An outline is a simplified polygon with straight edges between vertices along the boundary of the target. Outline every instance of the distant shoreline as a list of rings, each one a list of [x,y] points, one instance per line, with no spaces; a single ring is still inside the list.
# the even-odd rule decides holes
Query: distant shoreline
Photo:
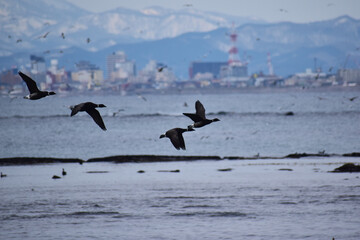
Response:
[[[121,155],[104,157],[96,158],[91,158],[87,160],[83,160],[78,158],[64,158],[42,157],[18,157],[0,158],[0,166],[25,165],[45,164],[62,163],[77,163],[81,164],[86,163],[107,162],[118,163],[139,163],[162,162],[192,161],[207,160],[219,161],[220,160],[253,160],[276,159],[296,159],[310,157],[360,157],[360,152],[352,152],[354,153],[336,154],[326,154],[320,153],[316,154],[306,153],[297,153],[289,154],[283,157],[263,156],[243,157],[245,156],[227,156],[223,157],[217,156],[195,156],[177,155],[179,156],[171,155]]]

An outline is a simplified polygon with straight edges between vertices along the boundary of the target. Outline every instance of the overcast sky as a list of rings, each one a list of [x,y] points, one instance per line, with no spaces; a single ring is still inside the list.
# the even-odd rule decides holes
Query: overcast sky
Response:
[[[182,0],[67,0],[70,2],[91,12],[101,12],[120,7],[139,10],[151,6],[159,6],[172,9],[180,9],[185,7],[185,5],[191,5],[190,7],[205,11],[210,11],[224,13],[232,15],[257,18],[271,22],[284,21],[289,21],[303,23],[331,19],[345,14],[360,20],[360,0],[245,0]]]

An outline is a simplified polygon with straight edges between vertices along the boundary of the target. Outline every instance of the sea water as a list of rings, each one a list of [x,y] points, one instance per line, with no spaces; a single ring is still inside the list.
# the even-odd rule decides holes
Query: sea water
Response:
[[[146,163],[84,163],[1,166],[0,171],[8,176],[0,179],[0,239],[249,239],[343,239],[358,240],[360,235],[360,173],[329,173],[346,162],[360,163],[360,158],[327,157],[292,159],[240,160]],[[359,92],[294,92],[261,93],[150,95],[145,101],[135,96],[99,95],[72,96],[59,94],[36,101],[21,99],[0,98],[1,157],[77,157],[85,160],[95,157],[132,154],[244,156],[281,156],[297,152],[317,153],[321,151],[340,154],[359,151],[360,111],[358,99],[350,101]],[[192,123],[182,112],[195,112],[194,103],[199,99],[204,105],[209,118],[219,117],[220,121],[184,134],[187,151],[177,151],[168,139],[159,139],[160,134],[173,127],[185,127]],[[86,101],[104,104],[108,107],[99,109],[108,130],[103,132],[85,112],[71,117],[68,106]],[[66,176],[60,175],[63,167],[67,172]],[[53,180],[52,175],[59,175],[61,179]],[[295,115],[285,116],[290,110]]]
[[[350,102],[349,98],[360,95],[360,92],[313,92],[294,91],[290,92],[275,92],[215,94],[145,95],[147,102],[136,96],[102,95],[56,95],[33,101],[17,98],[12,101],[7,97],[0,97],[0,144],[1,148],[0,157],[65,157],[86,159],[115,155],[140,154],[171,155],[206,155],[229,156],[282,156],[296,152],[316,153],[320,152],[341,154],[358,151],[360,144],[360,98]],[[183,112],[195,113],[195,100],[199,100],[203,103],[208,118],[219,118],[220,122],[215,122],[194,132],[183,133],[187,151],[177,151],[168,139],[159,139],[160,135],[172,128],[178,127],[185,128],[193,122]],[[98,108],[108,130],[103,132],[86,112],[80,112],[71,118],[68,106],[87,101],[105,104],[107,108]],[[293,112],[294,115],[287,116],[286,112]]]
[[[332,157],[289,160],[236,160],[148,163],[86,163],[52,164],[0,167],[8,176],[0,179],[0,239],[239,239],[248,240],[273,239],[283,240],[294,239],[337,239],[358,240],[360,235],[360,173],[332,173],[328,172],[346,162],[360,162],[359,158],[342,158]],[[61,179],[51,180],[53,174],[60,175]],[[67,171],[67,176],[61,176],[62,167]],[[176,172],[166,172],[172,170],[180,170]],[[218,171],[225,168],[229,171]],[[141,169],[145,173],[137,173]]]

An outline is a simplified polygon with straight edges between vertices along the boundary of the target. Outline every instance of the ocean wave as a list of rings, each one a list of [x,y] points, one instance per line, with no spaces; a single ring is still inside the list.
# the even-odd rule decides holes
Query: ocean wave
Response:
[[[177,217],[192,217],[196,216],[205,217],[246,217],[249,215],[247,214],[242,212],[232,211],[218,211],[212,212],[197,211],[193,212],[189,212],[173,213],[168,213],[172,216]]]
[[[274,112],[270,111],[246,112],[221,111],[215,112],[210,112],[205,115],[210,116],[215,116],[222,117],[220,116],[241,117],[255,117],[288,116],[327,116],[350,115],[359,115],[360,111],[354,111],[337,111],[333,112],[319,111],[302,112],[290,111],[278,111]],[[177,114],[171,113],[140,113],[128,114],[106,113],[101,113],[103,118],[109,118],[113,117],[120,118],[141,118],[164,117],[185,117],[182,113]],[[66,118],[70,117],[70,114],[63,114],[41,115],[17,115],[4,116],[0,116],[0,120],[3,119],[27,119],[36,118],[40,119],[53,118]],[[77,117],[83,117],[87,115],[81,115]]]
[[[30,219],[39,219],[48,218],[69,217],[74,217],[93,216],[112,215],[113,217],[120,216],[127,216],[126,214],[122,214],[118,212],[114,211],[77,211],[79,212],[63,213],[49,213],[45,214],[41,213],[42,214],[13,214],[2,216],[0,219],[5,220],[12,220],[21,219],[25,220]]]

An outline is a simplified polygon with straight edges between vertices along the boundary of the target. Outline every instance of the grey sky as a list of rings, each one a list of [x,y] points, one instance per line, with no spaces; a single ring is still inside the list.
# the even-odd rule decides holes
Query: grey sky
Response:
[[[272,22],[285,21],[301,22],[302,23],[329,19],[337,17],[345,14],[360,20],[360,0],[186,0],[177,1],[173,0],[123,0],[67,0],[70,2],[87,10],[94,12],[101,12],[120,7],[139,10],[151,6],[161,6],[165,8],[176,9],[181,9],[187,4],[191,4],[193,8],[205,11],[210,11],[224,13],[232,15],[257,18]]]

